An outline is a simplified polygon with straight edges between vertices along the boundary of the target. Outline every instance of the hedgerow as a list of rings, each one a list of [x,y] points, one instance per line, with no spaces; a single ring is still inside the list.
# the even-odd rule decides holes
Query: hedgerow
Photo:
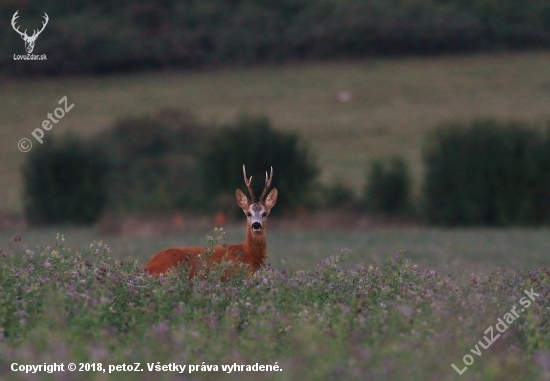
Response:
[[[48,59],[39,62],[14,60],[14,54],[26,54],[20,35],[7,32],[0,35],[0,67],[4,73],[23,76],[35,75],[101,73],[173,67],[185,68],[266,62],[278,62],[305,58],[358,57],[379,54],[435,54],[508,48],[515,49],[550,47],[550,4],[544,0],[523,1],[519,0],[339,0],[286,0],[282,1],[248,0],[220,1],[216,0],[162,1],[148,1],[137,4],[129,1],[109,2],[102,0],[88,0],[70,4],[57,0],[27,3],[23,7],[14,2],[7,2],[0,6],[0,19],[9,21],[19,9],[18,25],[30,30],[40,28],[44,12],[51,20],[37,41],[34,54],[46,54]]]

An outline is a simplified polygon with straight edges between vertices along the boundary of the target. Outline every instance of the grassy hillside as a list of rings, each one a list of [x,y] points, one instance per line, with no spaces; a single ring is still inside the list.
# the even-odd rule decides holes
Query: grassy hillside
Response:
[[[22,211],[20,167],[25,155],[18,150],[17,143],[22,137],[33,139],[34,149],[40,148],[30,134],[58,105],[58,101],[64,96],[76,106],[47,133],[58,133],[71,130],[83,135],[89,135],[109,126],[115,118],[152,112],[167,107],[189,109],[204,121],[224,122],[232,120],[241,112],[268,115],[273,121],[275,126],[298,131],[312,146],[323,172],[322,181],[329,182],[339,177],[349,183],[358,191],[362,188],[366,163],[370,158],[392,153],[402,154],[410,160],[417,178],[421,170],[420,152],[424,131],[447,119],[469,120],[481,116],[494,116],[505,119],[520,118],[537,121],[550,119],[550,53],[503,54],[430,58],[378,59],[347,62],[305,63],[283,66],[266,66],[249,69],[231,69],[201,72],[163,72],[103,77],[51,79],[3,80],[0,96],[0,121],[0,174],[3,185],[0,190],[0,210],[18,212]],[[340,91],[351,91],[352,99],[347,103],[339,102],[337,96]]]

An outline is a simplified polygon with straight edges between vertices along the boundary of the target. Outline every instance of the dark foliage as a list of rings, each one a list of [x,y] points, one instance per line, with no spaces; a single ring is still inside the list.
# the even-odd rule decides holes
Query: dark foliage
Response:
[[[202,171],[204,175],[205,189],[209,198],[217,203],[217,207],[224,209],[229,208],[235,209],[234,193],[237,188],[246,191],[241,166],[246,165],[247,176],[254,176],[252,186],[257,197],[259,197],[263,188],[265,179],[264,173],[274,167],[274,175],[271,187],[276,187],[280,193],[274,212],[293,210],[298,206],[308,204],[308,199],[314,181],[318,173],[317,167],[310,157],[308,148],[299,140],[297,134],[282,132],[274,129],[267,118],[242,117],[235,125],[222,127],[211,139],[203,159]]]
[[[430,222],[451,225],[463,225],[478,224],[489,225],[536,224],[548,221],[550,209],[550,146],[548,136],[524,123],[500,123],[494,120],[478,120],[468,126],[458,124],[442,125],[430,135],[424,153],[426,172],[424,187],[426,217]]]
[[[107,197],[106,190],[106,176],[108,172],[108,163],[102,155],[98,145],[90,143],[84,143],[75,136],[68,135],[57,141],[50,138],[45,139],[43,145],[37,147],[29,153],[22,169],[25,189],[25,213],[30,224],[35,225],[62,224],[66,223],[79,224],[86,224],[93,223],[103,211]]]
[[[332,183],[327,186],[320,186],[321,194],[320,206],[328,210],[338,210],[336,209],[352,211],[356,210],[359,203],[353,189],[343,180],[339,178],[335,178]]]
[[[387,160],[376,160],[371,162],[369,171],[367,184],[365,189],[364,202],[365,208],[367,212],[381,213],[393,215],[398,214],[403,214],[410,211],[410,198],[411,182],[408,168],[404,160],[399,157],[393,157]]]
[[[162,210],[184,209],[193,210],[200,209],[204,200],[200,192],[200,176],[198,172],[198,157],[202,153],[207,130],[190,115],[172,110],[162,110],[154,116],[124,118],[115,123],[113,127],[95,138],[101,143],[106,155],[109,159],[112,168],[109,179],[109,202],[111,208],[125,211]]]
[[[21,76],[75,73],[102,73],[172,67],[196,68],[229,64],[249,64],[259,62],[274,62],[304,58],[353,57],[377,54],[427,54],[487,50],[506,48],[519,49],[550,46],[550,3],[546,0],[396,0],[287,0],[277,1],[255,0],[230,0],[147,1],[138,3],[126,1],[87,0],[69,3],[58,0],[37,2],[5,2],[0,5],[0,17],[6,24],[19,9],[21,30],[39,28],[45,11],[51,20],[37,41],[34,54],[47,54],[46,61],[15,61],[13,55],[25,53],[22,39],[8,28],[0,37],[0,68],[3,72]]]

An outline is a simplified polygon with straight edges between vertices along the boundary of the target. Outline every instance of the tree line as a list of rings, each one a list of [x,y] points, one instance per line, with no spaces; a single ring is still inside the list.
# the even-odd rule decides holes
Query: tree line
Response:
[[[137,2],[127,1],[87,0],[66,3],[60,0],[21,3],[7,2],[0,4],[0,19],[7,23],[18,10],[20,30],[39,29],[45,12],[49,15],[50,22],[37,40],[34,54],[46,54],[47,61],[14,61],[14,54],[25,54],[24,43],[18,35],[7,30],[0,35],[0,69],[9,75],[21,76],[104,73],[167,68],[197,68],[309,59],[348,58],[377,55],[438,54],[506,49],[546,48],[550,46],[550,2],[543,0],[377,0],[170,0]]]

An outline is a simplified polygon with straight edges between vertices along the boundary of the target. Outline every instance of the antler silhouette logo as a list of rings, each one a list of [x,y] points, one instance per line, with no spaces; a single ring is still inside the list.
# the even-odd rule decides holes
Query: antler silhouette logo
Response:
[[[19,16],[17,10],[12,18],[11,23],[12,26],[15,31],[20,34],[22,38],[25,42],[25,47],[26,51],[30,54],[33,50],[35,45],[35,41],[47,25],[49,18],[46,12],[44,17],[45,21],[43,23],[42,27],[39,31],[35,30],[34,31],[32,36],[28,36],[26,33],[27,29],[23,32],[19,31],[18,27],[16,27],[16,20]]]

